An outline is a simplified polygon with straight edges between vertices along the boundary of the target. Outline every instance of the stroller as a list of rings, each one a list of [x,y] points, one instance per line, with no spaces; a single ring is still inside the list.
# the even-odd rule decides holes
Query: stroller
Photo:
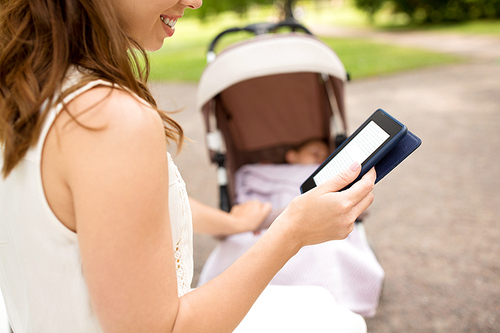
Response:
[[[341,61],[334,51],[314,36],[309,30],[299,23],[286,21],[275,24],[263,23],[225,30],[215,37],[210,45],[207,57],[208,64],[199,82],[197,94],[197,107],[203,112],[207,133],[207,146],[211,160],[218,165],[218,181],[220,188],[220,209],[227,211],[241,199],[241,173],[250,168],[272,166],[274,171],[267,169],[261,187],[254,181],[249,181],[258,192],[270,182],[284,178],[281,173],[291,167],[305,167],[286,163],[286,152],[300,144],[312,140],[320,140],[327,143],[330,153],[346,139],[347,127],[344,99],[344,86],[349,78]],[[357,223],[348,240],[333,243],[329,242],[304,249],[287,263],[271,282],[271,285],[318,286],[327,289],[340,305],[366,317],[373,316],[379,300],[384,272],[369,246],[361,223]],[[258,240],[258,236],[250,232],[230,236],[220,242],[212,252],[203,267],[198,285],[203,284],[221,273]],[[230,46],[216,56],[215,48],[221,37],[244,30],[256,36]],[[310,168],[306,175],[292,178],[304,181],[314,170]],[[292,188],[300,195],[299,184],[293,184]],[[294,169],[292,173],[294,177],[305,169]],[[286,177],[285,182],[290,185],[291,178]],[[293,31],[278,33],[284,29]],[[283,194],[280,188],[276,193]]]
[[[344,85],[348,78],[345,68],[335,52],[318,39],[304,26],[296,22],[285,21],[276,24],[270,23],[253,24],[242,28],[234,28],[223,31],[210,44],[207,56],[208,64],[200,80],[197,93],[197,107],[202,110],[207,131],[207,145],[212,162],[218,164],[218,181],[220,188],[220,208],[228,212],[235,201],[234,174],[243,165],[265,161],[271,163],[284,163],[285,151],[309,139],[320,139],[328,143],[332,152],[346,137],[347,127],[344,102]],[[230,47],[216,56],[215,48],[222,37],[242,31],[253,33],[255,37]],[[289,33],[272,33],[283,29],[291,29]]]

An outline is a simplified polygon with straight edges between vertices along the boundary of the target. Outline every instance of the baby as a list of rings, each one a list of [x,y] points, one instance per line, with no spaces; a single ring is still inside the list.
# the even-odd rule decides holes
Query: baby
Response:
[[[287,151],[285,155],[285,159],[287,163],[294,164],[321,164],[330,155],[329,149],[327,145],[324,141],[317,139],[313,139],[299,145],[298,146]]]

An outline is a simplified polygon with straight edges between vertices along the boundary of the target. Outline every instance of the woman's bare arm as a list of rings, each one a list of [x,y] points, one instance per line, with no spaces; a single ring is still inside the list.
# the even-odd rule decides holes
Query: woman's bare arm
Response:
[[[65,162],[64,178],[71,191],[74,209],[76,230],[79,239],[83,270],[95,312],[105,332],[171,332],[179,306],[171,230],[168,215],[168,162],[162,122],[158,115],[150,108],[125,92],[102,87],[90,91],[80,96],[69,105],[69,111],[75,115],[80,123],[97,130],[89,130],[79,125],[64,113],[56,121],[60,150]]]

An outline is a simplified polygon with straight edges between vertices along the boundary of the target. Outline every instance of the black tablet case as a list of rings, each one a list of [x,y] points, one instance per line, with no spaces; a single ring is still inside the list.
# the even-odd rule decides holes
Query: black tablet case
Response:
[[[375,166],[377,177],[375,183],[377,183],[383,178],[421,145],[421,139],[409,131]]]

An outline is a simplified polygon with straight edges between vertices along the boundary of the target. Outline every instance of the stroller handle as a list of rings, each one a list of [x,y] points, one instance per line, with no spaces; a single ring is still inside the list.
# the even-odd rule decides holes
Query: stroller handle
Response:
[[[219,33],[212,41],[209,46],[207,54],[207,62],[209,63],[215,59],[215,48],[220,39],[224,36],[233,33],[241,32],[242,31],[246,31],[255,35],[262,35],[268,33],[276,32],[280,28],[290,28],[293,32],[298,30],[310,35],[313,35],[311,31],[297,21],[293,19],[289,19],[276,23],[265,23],[267,22],[251,24],[244,27],[236,27],[227,29]]]

